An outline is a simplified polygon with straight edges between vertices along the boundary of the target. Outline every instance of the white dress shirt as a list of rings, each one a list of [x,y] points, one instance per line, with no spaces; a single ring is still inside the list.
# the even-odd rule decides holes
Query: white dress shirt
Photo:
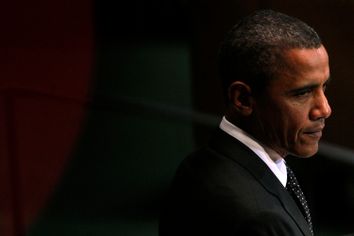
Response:
[[[284,187],[286,186],[287,178],[287,174],[285,162],[283,158],[277,153],[273,150],[264,146],[257,141],[251,136],[233,124],[228,121],[224,116],[219,126],[221,130],[225,132],[238,140],[252,150],[270,169],[279,180]]]

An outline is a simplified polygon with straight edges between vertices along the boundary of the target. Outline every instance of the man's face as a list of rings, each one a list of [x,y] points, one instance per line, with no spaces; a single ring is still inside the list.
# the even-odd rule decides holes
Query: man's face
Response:
[[[325,119],[329,117],[331,113],[331,109],[326,98],[325,93],[326,88],[330,75],[328,56],[325,49],[322,45],[319,49],[295,49],[287,50],[285,54],[285,67],[278,74],[277,78],[271,81],[265,92],[265,95],[256,100],[254,112],[256,123],[253,134],[262,142],[282,155],[288,154],[304,157],[308,157],[314,155],[318,149],[318,143],[322,135],[322,131],[325,125]]]

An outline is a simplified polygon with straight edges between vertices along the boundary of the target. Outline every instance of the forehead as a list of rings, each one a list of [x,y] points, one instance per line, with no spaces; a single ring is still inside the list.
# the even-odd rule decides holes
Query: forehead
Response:
[[[302,70],[312,70],[319,66],[321,67],[327,65],[328,65],[328,55],[326,50],[322,44],[322,46],[318,48],[304,49],[291,49],[284,51],[284,59],[285,66],[289,69],[298,70],[300,66]]]
[[[324,82],[330,77],[329,60],[328,55],[326,49],[322,46],[318,48],[304,49],[290,49],[285,51],[282,58],[283,58],[282,67],[278,72],[278,78],[272,81],[275,84],[294,84],[319,83]]]

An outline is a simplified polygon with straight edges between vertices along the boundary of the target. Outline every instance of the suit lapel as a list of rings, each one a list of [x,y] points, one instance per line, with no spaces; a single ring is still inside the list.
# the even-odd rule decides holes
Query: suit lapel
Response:
[[[230,158],[235,161],[242,166],[251,173],[268,192],[277,197],[286,211],[295,222],[304,234],[305,235],[311,235],[308,225],[305,219],[292,197],[288,193],[284,187],[265,163],[251,150],[246,146],[240,142],[236,139],[227,134],[221,130],[218,130],[216,134],[211,141],[210,146],[218,151],[225,156]]]

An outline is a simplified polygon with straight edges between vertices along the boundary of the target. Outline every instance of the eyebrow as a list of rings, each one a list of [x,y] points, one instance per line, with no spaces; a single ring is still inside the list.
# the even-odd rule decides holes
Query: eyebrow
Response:
[[[287,92],[287,94],[293,95],[296,94],[308,91],[310,91],[318,87],[320,87],[320,84],[316,84],[318,83],[315,84],[311,84],[298,88],[293,89]],[[331,81],[331,77],[329,77],[324,83],[323,85],[327,86],[330,82]]]

